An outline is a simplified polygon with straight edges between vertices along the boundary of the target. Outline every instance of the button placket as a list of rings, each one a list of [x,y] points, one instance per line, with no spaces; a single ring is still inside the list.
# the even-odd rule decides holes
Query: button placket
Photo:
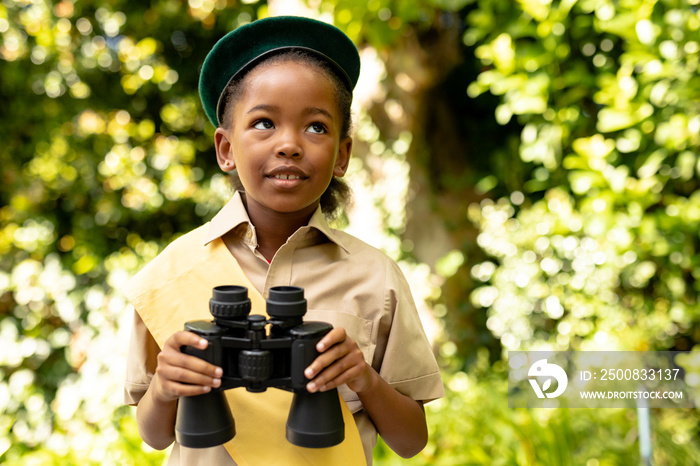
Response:
[[[274,286],[287,286],[291,285],[292,277],[292,259],[296,246],[288,242],[279,249],[269,266],[268,273],[266,278],[264,295],[267,296],[271,287]]]

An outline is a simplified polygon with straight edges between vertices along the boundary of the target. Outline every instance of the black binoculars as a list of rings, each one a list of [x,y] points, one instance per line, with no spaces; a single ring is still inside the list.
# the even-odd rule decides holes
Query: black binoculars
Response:
[[[186,447],[205,448],[220,445],[232,439],[236,433],[234,420],[223,391],[241,386],[250,392],[262,392],[269,388],[285,389],[294,393],[286,425],[286,439],[300,447],[321,448],[337,445],[344,440],[344,424],[337,388],[324,392],[309,393],[306,389],[307,379],[303,373],[319,354],[315,348],[318,341],[332,329],[332,325],[324,322],[303,322],[307,307],[303,288],[287,286],[271,287],[266,304],[269,320],[261,315],[249,315],[251,307],[247,288],[240,286],[220,286],[214,288],[209,305],[214,321],[189,321],[184,328],[209,341],[204,351],[188,346],[181,347],[184,353],[199,357],[223,369],[222,386],[202,395],[179,398],[175,430],[177,442]]]

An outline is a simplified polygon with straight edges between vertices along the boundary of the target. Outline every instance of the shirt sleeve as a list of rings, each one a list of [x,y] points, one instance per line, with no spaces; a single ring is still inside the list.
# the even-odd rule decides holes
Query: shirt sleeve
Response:
[[[157,355],[160,349],[141,318],[137,312],[133,311],[133,318],[132,331],[127,359],[126,376],[124,388],[124,403],[128,405],[136,405],[146,392],[154,375],[157,364]]]
[[[419,401],[427,402],[444,396],[444,389],[438,365],[424,330],[408,284],[397,264],[391,261],[387,271],[387,283],[385,295],[385,322],[390,320],[390,326],[378,342],[378,355],[381,360],[378,373],[393,387],[401,393]]]

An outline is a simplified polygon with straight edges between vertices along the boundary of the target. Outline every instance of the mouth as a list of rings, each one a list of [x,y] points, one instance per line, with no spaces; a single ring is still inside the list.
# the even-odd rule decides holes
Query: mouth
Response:
[[[298,175],[292,174],[278,174],[270,176],[275,179],[286,180],[298,180],[302,179],[302,177]]]
[[[308,175],[304,171],[299,168],[295,166],[280,166],[270,171],[266,176],[271,179],[288,181],[303,180],[308,178]]]
[[[281,166],[270,171],[266,176],[276,187],[278,189],[286,190],[293,189],[297,189],[309,176],[299,168],[295,166]]]

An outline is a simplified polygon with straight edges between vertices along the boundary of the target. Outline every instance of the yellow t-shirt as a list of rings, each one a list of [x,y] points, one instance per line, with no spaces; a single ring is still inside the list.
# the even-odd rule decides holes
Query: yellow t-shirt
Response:
[[[307,226],[300,229],[282,246],[270,264],[256,251],[257,244],[254,227],[249,220],[239,194],[237,193],[211,222],[177,240],[154,261],[195,262],[211,269],[215,263],[225,267],[231,262],[237,262],[245,274],[251,289],[256,289],[264,297],[271,286],[288,285],[303,287],[309,306],[305,319],[329,322],[335,327],[343,327],[363,352],[366,361],[396,390],[414,399],[426,402],[445,395],[438,367],[423,329],[408,285],[397,264],[380,251],[345,233],[330,228],[319,209],[314,215]],[[159,348],[155,341],[163,341],[170,335],[151,335],[140,316],[136,313],[128,362],[125,389],[125,403],[135,405],[145,392],[154,372]],[[342,385],[340,392],[354,416],[369,465],[376,440],[376,430],[355,393]],[[175,444],[169,464],[234,464],[222,446],[204,450],[192,450]],[[144,293],[160,281],[169,280],[169,275],[154,278],[150,264],[127,285],[127,295],[138,310],[139,304],[133,298],[134,292],[129,288],[136,286]],[[226,272],[221,272],[220,283],[206,283],[205,287],[223,284],[240,284],[227,281]],[[210,319],[205,301],[196,312],[205,313],[194,318]]]

